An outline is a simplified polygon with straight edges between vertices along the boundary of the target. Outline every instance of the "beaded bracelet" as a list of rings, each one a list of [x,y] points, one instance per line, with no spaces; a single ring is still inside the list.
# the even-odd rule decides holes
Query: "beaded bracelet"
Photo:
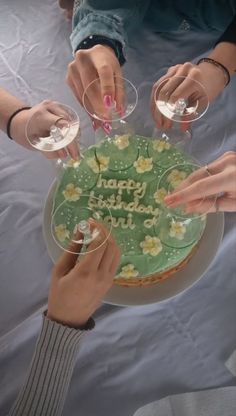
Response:
[[[24,107],[20,108],[13,113],[10,117],[7,123],[6,130],[7,135],[9,138],[9,139],[13,140],[13,138],[12,138],[10,133],[11,125],[13,118],[22,111],[31,109],[31,107]]]
[[[197,63],[198,66],[201,63],[206,62],[212,64],[216,67],[222,70],[224,74],[225,80],[225,87],[229,84],[230,80],[230,74],[228,70],[224,65],[217,61],[213,59],[209,58],[205,57],[207,58],[201,58]]]
[[[98,35],[97,35],[90,35],[90,36],[83,40],[79,45],[76,50],[77,51],[83,49],[89,49],[96,45],[100,44],[102,45],[106,45],[112,48],[121,66],[125,63],[125,60],[122,49],[122,44],[118,41],[102,36]]]

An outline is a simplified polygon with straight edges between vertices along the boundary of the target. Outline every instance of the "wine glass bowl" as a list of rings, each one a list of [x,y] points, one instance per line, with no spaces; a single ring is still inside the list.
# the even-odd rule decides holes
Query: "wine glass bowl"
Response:
[[[199,82],[189,77],[181,76],[175,76],[166,78],[158,85],[154,94],[154,98],[157,109],[167,118],[175,122],[191,122],[197,120],[204,115],[208,108],[209,104],[209,100],[204,86]]]
[[[64,157],[79,154],[78,145],[78,141],[80,134],[80,121],[76,112],[68,106],[57,102],[52,102],[50,105],[50,111],[36,111],[30,118],[26,126],[26,136],[28,141],[32,147],[44,153],[48,154],[49,157],[54,154],[53,152],[63,151]],[[57,164],[61,165],[61,160],[58,158]],[[59,155],[56,152],[54,158]]]
[[[112,218],[110,210],[106,205],[105,202],[89,194],[79,194],[79,188],[75,188],[75,193],[77,189],[77,197],[80,203],[76,203],[74,194],[74,201],[71,194],[67,196],[71,198],[71,200],[64,200],[55,210],[52,214],[51,221],[51,234],[56,244],[64,251],[76,254],[85,254],[96,250],[104,244],[110,236],[112,228]],[[99,238],[99,242],[96,247],[92,246],[90,249],[89,244]],[[102,232],[100,225],[104,224],[108,232],[106,235]],[[102,208],[97,208],[99,206]]]

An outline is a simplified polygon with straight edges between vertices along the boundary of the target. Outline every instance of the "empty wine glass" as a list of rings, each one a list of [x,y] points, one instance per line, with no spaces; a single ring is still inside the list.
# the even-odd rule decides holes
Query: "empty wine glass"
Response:
[[[98,142],[103,139],[113,140],[116,137],[126,135],[132,135],[134,131],[131,125],[127,122],[127,118],[132,114],[136,107],[138,99],[137,90],[133,84],[128,80],[124,78],[116,76],[114,77],[115,97],[109,108],[105,106],[102,95],[101,82],[99,78],[96,79],[90,83],[84,92],[82,101],[85,109],[92,119],[100,126],[95,133],[95,141]]]
[[[77,192],[78,199],[72,201],[64,200],[55,210],[51,218],[51,231],[54,241],[62,250],[77,254],[83,254],[97,250],[100,247],[105,243],[111,234],[112,226],[112,218],[110,210],[104,201],[89,194],[80,194]],[[107,235],[101,232],[99,224],[103,224],[108,231]],[[95,239],[100,243],[95,247],[97,248],[88,247]]]
[[[52,102],[50,105],[50,113],[47,112],[37,111],[31,116],[26,126],[26,136],[32,147],[45,153],[49,159],[56,159],[56,168],[60,170],[65,168],[69,159],[78,159],[79,154],[80,121],[76,112],[68,106],[57,102]]]
[[[185,128],[186,124],[189,128],[189,123],[197,120],[204,115],[208,108],[209,104],[209,100],[204,86],[199,82],[189,77],[181,76],[174,76],[172,77],[166,78],[158,85],[154,94],[155,105],[157,109],[161,114],[172,122],[172,128],[167,130],[160,129],[157,133],[162,139],[167,140],[172,144],[177,145],[183,148],[187,145],[191,136],[190,130]],[[181,97],[181,89],[189,83],[191,81],[191,90],[194,92],[187,98],[185,98],[186,93]]]

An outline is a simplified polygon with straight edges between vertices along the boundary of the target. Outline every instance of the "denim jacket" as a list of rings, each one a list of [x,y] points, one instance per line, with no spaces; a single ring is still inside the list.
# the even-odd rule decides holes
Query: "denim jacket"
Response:
[[[71,42],[74,53],[82,41],[92,35],[100,35],[112,39],[121,43],[124,49],[128,41],[130,33],[138,29],[144,23],[157,32],[166,32],[184,29],[184,24],[194,30],[217,30],[222,33],[230,23],[236,12],[236,0],[148,0],[75,0],[74,6],[73,23],[73,29],[71,37]]]

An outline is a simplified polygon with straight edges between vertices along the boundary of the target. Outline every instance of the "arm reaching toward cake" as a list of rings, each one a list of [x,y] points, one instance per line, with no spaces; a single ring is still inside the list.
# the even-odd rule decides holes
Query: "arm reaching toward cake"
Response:
[[[199,200],[206,198],[206,202],[207,203],[201,202],[201,207],[202,213],[209,205],[207,199],[214,195],[218,195],[215,205],[211,208],[211,212],[220,211],[225,211],[232,212],[236,211],[236,152],[231,151],[226,153],[218,159],[207,166],[207,173],[206,171],[206,167],[203,167],[193,173],[185,180],[181,184],[177,189],[165,198],[165,202],[169,208],[174,208],[182,204],[186,204],[186,212],[192,213],[199,212]],[[210,177],[208,174],[209,171]]]
[[[32,115],[38,114],[49,128],[57,121],[61,114],[61,109],[58,110],[60,114],[55,114],[55,108],[57,108],[53,102],[48,100],[42,102],[32,107],[25,107],[25,104],[20,100],[1,88],[0,89],[0,129],[7,133],[7,126],[9,123],[9,119],[12,118],[8,131],[11,139],[20,145],[30,150],[34,150],[28,141],[26,135],[26,127],[28,122]],[[48,158],[63,158],[67,156],[67,152],[64,150],[59,150],[59,151],[50,153],[42,152]],[[78,159],[78,150],[74,143],[71,143],[67,148],[68,152],[73,159]],[[16,114],[12,117],[15,112]]]
[[[97,308],[108,290],[112,285],[114,276],[120,260],[120,252],[114,240],[103,226],[99,224],[100,230],[100,237],[104,242],[104,236],[108,240],[102,245],[98,238],[89,245],[90,252],[82,257],[82,260],[77,263],[78,255],[65,252],[55,266],[53,271],[48,301],[48,312],[44,314],[42,327],[28,375],[19,395],[8,416],[40,416],[45,415],[58,416],[62,414],[64,404],[83,335],[86,329],[94,328],[94,323],[90,318]]]

